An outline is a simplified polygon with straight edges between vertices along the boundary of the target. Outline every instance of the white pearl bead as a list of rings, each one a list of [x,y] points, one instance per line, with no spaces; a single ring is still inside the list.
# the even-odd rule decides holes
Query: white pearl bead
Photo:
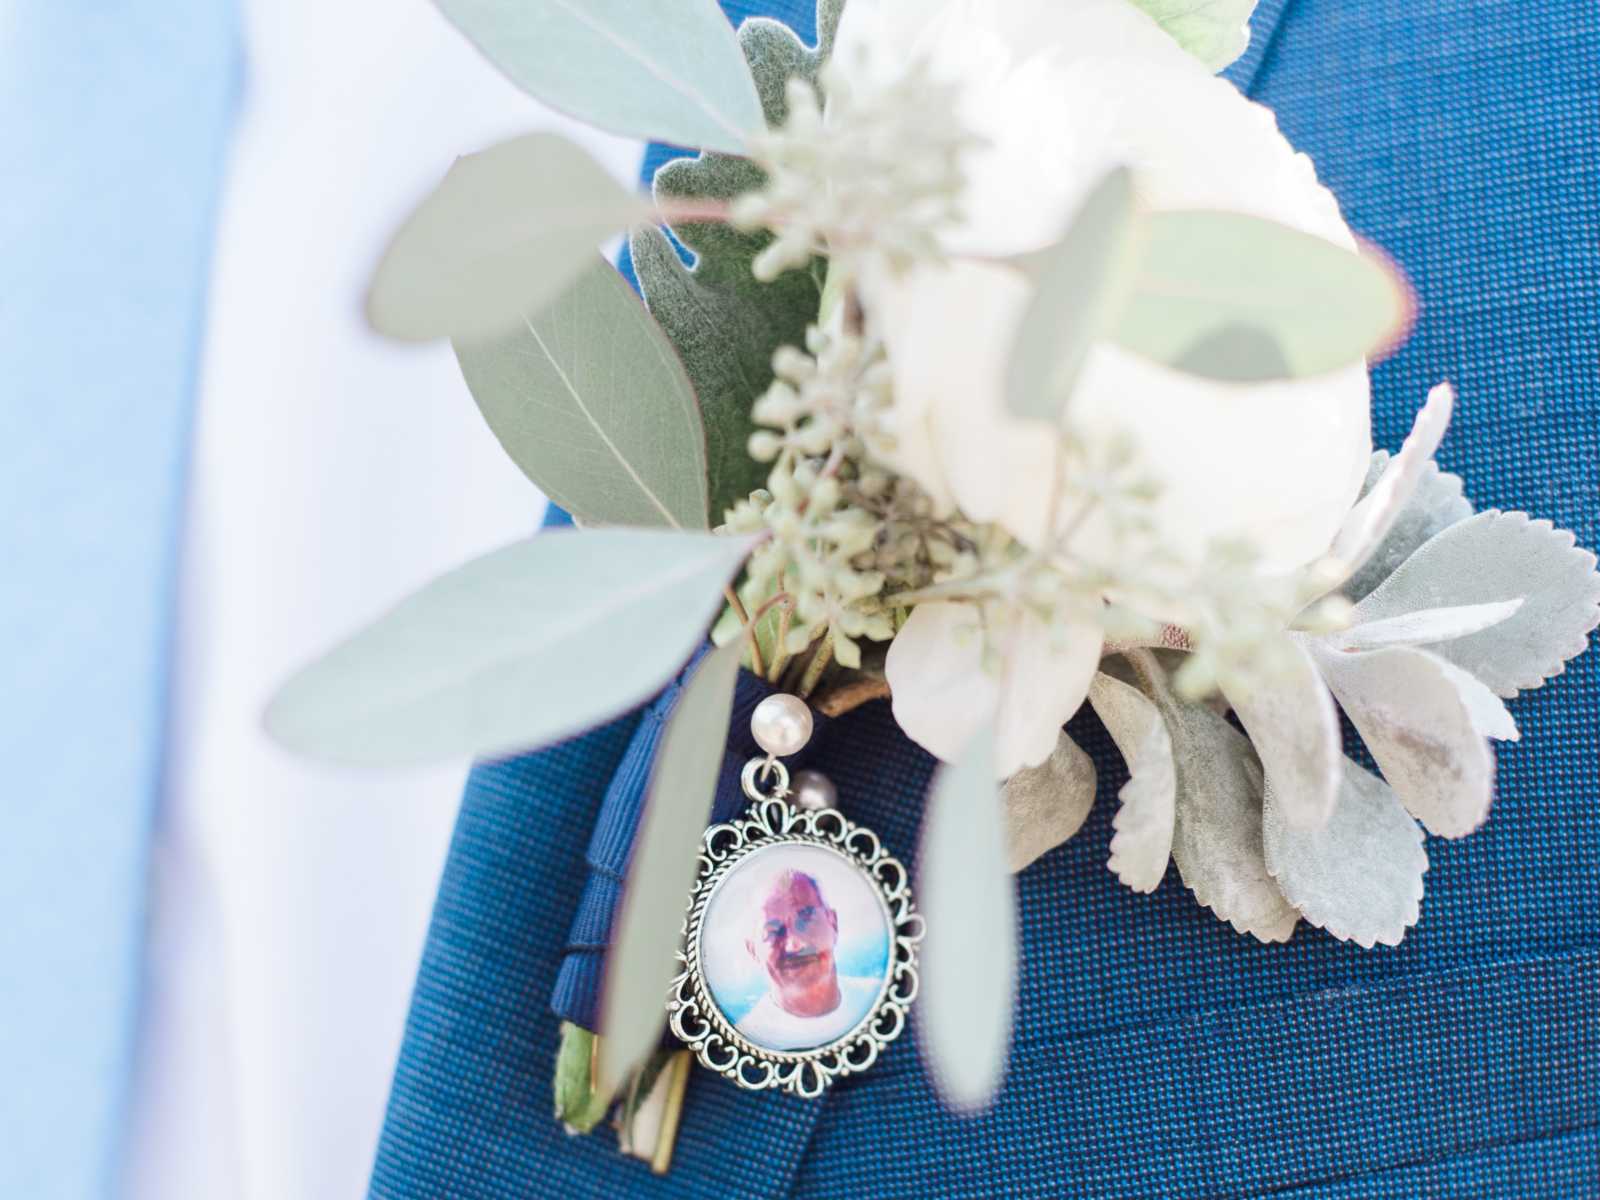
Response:
[[[837,790],[832,781],[819,771],[807,769],[796,773],[792,781],[790,800],[796,806],[805,810],[814,811],[837,808]]]
[[[751,724],[752,733],[757,744],[770,755],[780,757],[795,754],[805,746],[811,737],[813,722],[811,711],[804,701],[793,695],[780,693],[768,697],[760,702],[752,713]]]

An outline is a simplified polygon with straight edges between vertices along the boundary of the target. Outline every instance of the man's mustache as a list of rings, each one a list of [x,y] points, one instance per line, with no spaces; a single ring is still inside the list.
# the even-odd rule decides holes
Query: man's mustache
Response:
[[[796,952],[782,952],[777,961],[777,970],[784,971],[801,968],[812,965],[821,959],[822,953],[814,949]]]

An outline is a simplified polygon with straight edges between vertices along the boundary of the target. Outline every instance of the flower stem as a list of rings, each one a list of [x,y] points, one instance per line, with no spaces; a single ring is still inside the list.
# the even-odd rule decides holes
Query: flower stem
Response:
[[[833,650],[833,635],[830,629],[824,636],[814,653],[801,678],[798,687],[798,693],[801,698],[807,698],[818,684],[825,670],[832,660]]]
[[[745,634],[748,638],[752,670],[758,675],[765,674],[763,661],[753,623],[746,609],[733,586],[729,584],[724,586],[724,594],[731,609],[742,624]]]

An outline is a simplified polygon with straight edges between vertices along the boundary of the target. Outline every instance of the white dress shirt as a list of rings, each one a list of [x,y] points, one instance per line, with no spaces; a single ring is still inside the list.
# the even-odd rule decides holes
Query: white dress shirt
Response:
[[[125,1173],[126,1194],[135,1200],[344,1200],[364,1195],[410,994],[466,764],[400,773],[338,771],[293,759],[263,737],[259,716],[272,690],[292,671],[441,571],[535,529],[544,502],[503,453],[471,402],[447,346],[399,347],[372,336],[360,319],[364,286],[389,234],[458,155],[537,126],[563,129],[625,179],[636,172],[640,146],[596,134],[540,108],[505,80],[424,0],[246,0],[246,80],[218,226],[193,454],[167,794],[155,838],[145,1011]]]

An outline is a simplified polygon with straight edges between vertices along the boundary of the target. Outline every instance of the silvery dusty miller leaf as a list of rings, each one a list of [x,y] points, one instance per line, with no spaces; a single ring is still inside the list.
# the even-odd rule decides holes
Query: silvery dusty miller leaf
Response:
[[[1005,816],[1009,870],[1017,872],[1077,833],[1093,805],[1096,789],[1096,772],[1091,758],[1064,732],[1060,733],[1056,750],[1043,764],[1018,771],[1005,782],[1000,793]]]
[[[1173,654],[1152,655],[1137,671],[1137,687],[1158,705],[1172,741],[1177,783],[1172,856],[1197,901],[1231,924],[1237,932],[1248,933],[1265,943],[1287,941],[1299,918],[1267,871],[1262,842],[1262,803],[1264,780],[1260,763],[1248,740],[1210,708],[1177,700],[1166,681],[1165,667],[1176,661]],[[1126,669],[1114,660],[1107,665],[1119,671]]]
[[[1261,762],[1268,782],[1276,790],[1284,817],[1300,828],[1315,829],[1325,824],[1333,810],[1341,779],[1342,740],[1332,696],[1300,639],[1288,634],[1279,634],[1290,643],[1282,647],[1283,674],[1248,681],[1241,687],[1224,689]]]
[[[602,1004],[599,1074],[602,1090],[613,1091],[658,1043],[667,1016],[665,1007],[697,865],[697,851],[710,814],[727,741],[734,687],[743,647],[738,641],[711,652],[698,665],[671,711],[654,768],[607,959]]]
[[[1361,567],[1338,590],[1352,601],[1360,601],[1377,587],[1408,557],[1435,534],[1473,515],[1473,507],[1463,494],[1463,483],[1459,476],[1443,471],[1431,461],[1421,469],[1413,494],[1385,536]],[[1375,453],[1361,494],[1365,496],[1380,478],[1390,459],[1389,452],[1380,450]]]
[[[1408,506],[1444,435],[1454,409],[1454,390],[1450,384],[1442,383],[1431,389],[1401,448],[1348,513],[1336,533],[1328,557],[1337,570],[1330,585],[1344,582],[1377,551]]]
[[[926,921],[917,1012],[923,1050],[936,1086],[945,1101],[958,1110],[979,1110],[988,1104],[1000,1086],[1010,1041],[1017,955],[1014,883],[1006,862],[1005,832],[993,766],[992,729],[983,729],[961,761],[938,770],[926,806],[918,867],[919,899]]]
[[[1270,784],[1265,801],[1264,844],[1268,866],[1287,898],[1311,924],[1369,949],[1375,944],[1398,945],[1409,927],[1419,920],[1427,858],[1420,830],[1384,782],[1345,758],[1342,764],[1340,793],[1332,817],[1320,831],[1297,828],[1287,821]]]
[[[378,331],[407,341],[449,336],[482,337],[500,334],[559,294],[596,256],[597,244],[645,215],[649,206],[619,184],[578,146],[555,134],[533,132],[459,159],[395,236],[378,267],[366,302],[369,321]]]
[[[754,279],[750,265],[773,236],[765,232],[742,233],[722,223],[681,222],[672,231],[698,257],[694,269],[686,267],[667,238],[655,227],[635,229],[629,249],[648,307],[677,348],[698,396],[706,430],[710,485],[709,518],[719,524],[726,509],[763,484],[768,468],[751,460],[746,446],[753,428],[749,409],[772,381],[771,356],[780,345],[803,346],[807,326],[817,317],[821,260],[809,271],[790,271],[766,286]],[[779,124],[785,115],[784,84],[791,76],[813,80],[829,46],[840,6],[824,2],[818,11],[823,47],[810,52],[780,23],[758,19],[747,21],[739,33],[770,124]],[[672,161],[657,171],[654,187],[660,201],[728,200],[762,185],[764,174],[747,159],[709,153],[698,158]]]
[[[555,302],[511,332],[492,341],[456,342],[455,351],[470,392],[508,454],[537,486],[584,525],[662,526],[692,529],[707,528],[705,435],[694,393],[673,348],[632,290],[609,264],[591,253],[590,268]]]
[[[747,135],[760,129],[761,109],[733,33],[716,0],[651,0],[436,0],[441,10],[510,80],[541,101],[600,128],[626,136],[739,153]]]
[[[1220,72],[1244,53],[1250,41],[1249,20],[1258,0],[1131,0],[1135,5],[1145,11],[1181,45],[1213,72]]]
[[[1493,792],[1494,756],[1461,684],[1445,662],[1424,649],[1398,647],[1355,653],[1343,653],[1319,647],[1313,652],[1327,682],[1400,801],[1432,834],[1457,838],[1472,832],[1486,819]]]
[[[1519,689],[1534,688],[1564,670],[1565,660],[1585,651],[1590,633],[1600,621],[1600,579],[1593,554],[1576,546],[1573,534],[1521,513],[1490,510],[1444,529],[1411,555],[1384,583],[1358,605],[1354,616],[1361,621],[1380,620],[1416,610],[1524,599],[1517,613],[1485,630],[1432,647],[1436,653],[1475,676],[1502,696],[1514,696]]]
[[[1142,223],[1147,237],[1130,297],[1113,328],[1113,337],[1123,346],[1163,364],[1180,365],[1198,349],[1227,334],[1238,349],[1275,344],[1274,353],[1252,359],[1228,355],[1228,370],[1207,369],[1211,376],[1240,382],[1315,375],[1353,364],[1401,330],[1410,311],[1406,285],[1385,264],[1275,222],[1238,213],[1192,210],[1148,213]]]
[[[1375,649],[1390,645],[1425,645],[1462,637],[1490,628],[1514,615],[1524,601],[1518,599],[1446,608],[1424,609],[1376,620],[1361,622],[1327,638],[1328,644],[1343,650]]]
[[[1034,294],[1019,323],[1007,375],[1007,405],[1019,417],[1056,422],[1092,343],[1100,337],[1123,301],[1135,264],[1135,206],[1131,174],[1125,167],[1108,172],[1074,214],[1068,228],[1056,245],[1030,257],[1030,271],[1036,284]]]
[[[1130,778],[1119,791],[1119,808],[1114,818],[1108,868],[1127,886],[1137,892],[1152,892],[1163,879],[1171,853],[1175,821],[1176,779],[1171,737],[1157,707],[1133,686],[1102,672],[1090,684],[1089,699],[1126,762]]]
[[[656,692],[700,644],[726,584],[748,554],[749,539],[647,530],[604,530],[591,532],[549,532],[482,557],[434,581],[288,681],[267,710],[267,730],[286,747],[314,758],[361,765],[405,764],[525,750],[570,736],[632,708]]]

